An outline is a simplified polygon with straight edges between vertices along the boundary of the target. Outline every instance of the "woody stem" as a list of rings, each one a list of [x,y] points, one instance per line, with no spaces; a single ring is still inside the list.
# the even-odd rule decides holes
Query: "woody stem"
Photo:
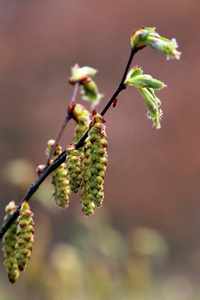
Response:
[[[65,150],[53,161],[51,165],[47,165],[43,172],[41,174],[31,186],[29,190],[18,206],[16,210],[2,227],[0,231],[0,241],[7,230],[8,230],[11,225],[19,215],[20,207],[21,209],[21,204],[25,201],[29,201],[32,196],[47,177],[53,171],[65,161],[67,155]],[[134,49],[135,50],[131,49],[131,52],[126,67],[119,85],[113,95],[107,103],[103,109],[100,113],[103,117],[113,103],[113,102],[120,93],[121,92],[127,88],[124,84],[125,79],[134,56],[138,50]],[[54,145],[56,146],[61,136],[70,117],[69,110],[65,118],[57,136],[56,141]],[[84,135],[78,142],[76,145],[76,149],[78,149],[84,145],[84,142],[88,135],[89,129]],[[79,84],[75,85],[73,94],[70,103],[71,104],[73,105],[75,101],[75,97],[78,89],[78,85]],[[48,157],[52,157],[51,156],[54,151],[54,149],[52,149],[52,154]]]

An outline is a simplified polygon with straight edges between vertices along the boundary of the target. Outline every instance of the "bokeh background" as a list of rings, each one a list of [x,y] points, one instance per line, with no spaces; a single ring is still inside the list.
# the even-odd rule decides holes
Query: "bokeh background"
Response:
[[[36,177],[35,170],[38,164],[45,162],[46,141],[55,137],[64,117],[73,89],[67,82],[71,67],[77,62],[81,67],[86,65],[99,69],[95,81],[104,97],[97,110],[101,110],[118,85],[130,52],[130,37],[132,30],[145,26],[156,27],[160,35],[177,39],[182,56],[180,61],[167,61],[164,55],[146,47],[135,56],[132,66],[137,65],[146,73],[166,83],[168,87],[158,92],[164,113],[161,130],[156,130],[146,115],[147,111],[144,101],[136,89],[130,87],[118,97],[117,108],[108,110],[106,121],[109,145],[108,151],[109,161],[105,185],[105,198],[103,207],[96,210],[93,218],[85,218],[81,212],[80,195],[72,196],[69,208],[63,211],[56,208],[51,198],[52,190],[49,179],[43,184],[30,202],[34,215],[36,234],[32,258],[25,273],[21,275],[14,286],[9,283],[3,265],[3,258],[1,252],[0,277],[0,299],[19,299],[23,296],[31,299],[111,299],[195,300],[200,298],[200,188],[199,181],[200,157],[199,120],[200,110],[199,93],[200,36],[199,27],[200,1],[196,0],[171,1],[149,0],[112,0],[108,1],[84,0],[50,0],[32,1],[14,0],[4,1],[0,0],[0,147],[1,151],[0,162],[0,217],[3,222],[5,204],[14,199],[18,204]],[[63,147],[72,142],[74,125],[71,121],[61,141]],[[78,94],[77,101],[89,107]]]

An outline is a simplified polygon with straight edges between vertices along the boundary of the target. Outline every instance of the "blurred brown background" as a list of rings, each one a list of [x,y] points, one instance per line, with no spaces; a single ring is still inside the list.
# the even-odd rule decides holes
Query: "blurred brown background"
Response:
[[[199,92],[200,35],[199,28],[200,2],[196,0],[185,1],[135,0],[100,1],[92,0],[62,0],[58,1],[52,0],[30,1],[17,0],[4,1],[0,0],[0,90],[1,100],[0,121],[1,177],[0,186],[1,204],[0,215],[3,222],[5,204],[14,199],[18,204],[35,177],[28,173],[25,184],[20,178],[24,166],[20,162],[16,177],[20,181],[13,185],[9,173],[13,159],[29,159],[35,168],[39,163],[44,163],[46,158],[44,153],[48,139],[54,138],[64,117],[73,89],[67,82],[71,68],[77,61],[81,67],[87,65],[95,68],[99,71],[95,78],[99,91],[105,95],[99,106],[99,112],[117,87],[129,55],[130,47],[130,35],[133,29],[138,29],[142,26],[155,27],[160,35],[170,38],[176,37],[182,55],[180,61],[171,60],[167,61],[164,55],[149,48],[139,52],[134,59],[133,64],[142,67],[144,72],[166,83],[168,87],[158,92],[157,96],[161,99],[164,114],[160,130],[156,130],[146,116],[147,110],[142,98],[136,89],[130,87],[118,97],[117,109],[110,109],[106,115],[106,121],[109,145],[109,162],[105,185],[105,199],[103,208],[97,210],[92,221],[93,226],[101,215],[106,214],[114,228],[126,236],[130,230],[142,227],[157,229],[169,244],[169,261],[161,271],[187,274],[193,292],[186,298],[171,297],[172,300],[187,300],[196,299],[196,283],[200,278],[200,258],[197,254],[200,246],[200,191],[199,178],[200,160],[199,117],[200,111]],[[36,237],[42,223],[41,214],[50,222],[51,245],[64,241],[68,242],[65,230],[70,228],[76,219],[81,223],[83,219],[79,201],[80,195],[72,197],[71,206],[65,211],[50,209],[41,203],[42,194],[51,201],[51,190],[41,187],[38,195],[32,203],[36,224]],[[72,142],[74,124],[70,124],[61,141],[63,147]],[[2,268],[0,279],[5,280],[6,275]],[[11,300],[16,287],[12,287]],[[80,102],[89,108],[88,103]],[[17,292],[22,292],[18,285]],[[77,100],[82,100],[79,94]],[[163,299],[169,299],[163,294]],[[35,248],[40,246],[36,243]]]

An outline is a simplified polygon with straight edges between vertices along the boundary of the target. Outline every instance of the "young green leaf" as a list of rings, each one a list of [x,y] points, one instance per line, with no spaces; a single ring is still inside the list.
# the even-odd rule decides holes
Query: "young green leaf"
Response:
[[[143,71],[139,68],[135,67],[131,69],[127,75],[126,79],[124,83],[126,85],[134,86],[138,88],[147,88],[160,89],[166,86],[164,83],[156,79],[152,78],[153,77],[147,74],[142,75]]]
[[[91,103],[91,107],[94,108],[99,102],[103,96],[103,95],[98,92],[98,89],[96,84],[92,79],[88,79],[87,82],[80,85],[81,92],[83,96],[82,97],[83,100],[90,101]]]
[[[161,102],[155,95],[153,90],[149,88],[141,88],[139,90],[143,97],[148,108],[149,112],[148,111],[148,116],[154,123],[157,129],[161,128],[160,121],[163,113],[161,109],[159,109]]]
[[[96,83],[92,80],[92,78],[97,72],[97,70],[93,68],[85,66],[85,67],[80,68],[78,64],[77,64],[72,68],[71,73],[71,77],[68,78],[68,82],[73,85],[76,83],[79,83],[79,87],[81,91],[82,95],[83,93],[82,99],[91,102],[91,107],[94,108],[99,102],[103,95],[99,93]]]
[[[142,27],[142,28],[138,30],[134,30],[131,36],[131,45],[133,49],[138,49],[138,50],[146,46],[148,46],[159,51],[163,52],[167,57],[167,59],[173,58],[178,59],[180,59],[181,53],[175,49],[178,48],[178,43],[177,45],[176,39],[169,40],[169,39],[162,37],[156,32],[155,33],[155,28]]]
[[[86,79],[91,78],[97,73],[97,70],[93,68],[87,66],[83,67],[80,68],[78,64],[76,64],[71,70],[71,77],[67,80],[69,80],[69,83],[73,84],[77,82],[81,82]]]

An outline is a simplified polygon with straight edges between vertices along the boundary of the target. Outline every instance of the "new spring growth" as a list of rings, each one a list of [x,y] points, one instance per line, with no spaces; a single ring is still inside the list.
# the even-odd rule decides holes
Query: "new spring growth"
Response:
[[[90,157],[90,153],[91,143],[89,139],[89,137],[87,137],[85,141],[84,152],[83,166],[82,173],[82,180],[81,189],[82,187],[81,196],[82,209],[83,213],[87,216],[90,216],[94,214],[95,205],[93,201],[91,200],[89,196],[90,194],[90,190],[89,179],[91,179],[92,175],[90,174],[91,162],[89,158]]]
[[[16,231],[17,237],[17,242],[15,246],[15,251],[18,267],[20,271],[24,271],[26,267],[28,260],[30,259],[33,246],[34,242],[34,227],[33,214],[30,209],[30,207],[27,201],[24,201],[21,206],[20,213],[18,219],[17,233]]]
[[[139,88],[139,90],[142,95],[149,110],[147,115],[154,123],[157,129],[161,128],[160,122],[163,113],[161,109],[159,109],[159,108],[161,104],[160,100],[155,96],[153,89],[149,88]]]
[[[147,74],[143,74],[143,73],[142,69],[141,69],[136,66],[136,67],[132,68],[127,75],[126,79],[124,83],[126,85],[134,86],[138,88],[144,99],[149,111],[148,113],[148,117],[152,119],[157,129],[161,128],[160,122],[162,114],[162,110],[159,109],[160,105],[161,105],[161,101],[156,97],[153,89],[158,89],[158,90],[166,86],[164,83],[158,80],[153,78],[149,75]]]
[[[92,121],[90,121],[90,114],[88,110],[80,104],[76,104],[75,101],[78,87],[83,95],[83,99],[90,101],[93,107],[98,103],[102,96],[99,92],[93,78],[98,70],[86,66],[81,68],[76,64],[71,70],[71,76],[68,80],[70,84],[74,85],[74,91],[70,102],[68,106],[68,111],[61,128],[57,136],[56,141],[52,140],[48,141],[46,153],[48,158],[46,165],[39,165],[37,168],[38,179],[32,184],[24,199],[18,207],[11,201],[6,207],[6,216],[4,219],[4,223],[0,231],[0,239],[3,238],[4,264],[6,268],[9,280],[13,284],[19,276],[20,271],[25,270],[27,262],[30,258],[32,249],[34,242],[34,229],[33,214],[30,209],[28,202],[37,189],[51,172],[52,182],[54,189],[53,196],[57,206],[64,209],[69,205],[69,198],[70,192],[77,193],[79,188],[81,188],[81,202],[84,215],[89,216],[93,215],[96,207],[100,207],[103,203],[104,197],[104,180],[107,169],[107,161],[108,157],[107,150],[107,144],[108,146],[104,116],[111,105],[116,106],[117,96],[130,85],[138,88],[143,97],[148,109],[148,117],[152,119],[155,126],[160,129],[160,122],[162,114],[160,107],[161,103],[154,93],[154,89],[158,90],[166,86],[164,83],[147,74],[143,74],[142,70],[136,66],[128,72],[133,58],[138,51],[147,46],[163,52],[169,58],[179,59],[181,54],[177,49],[178,46],[175,39],[169,40],[160,36],[156,33],[154,28],[142,28],[134,31],[131,37],[131,43],[132,49],[123,74],[118,87],[102,110],[101,114],[97,114],[94,109]],[[62,152],[62,148],[58,143],[66,123],[70,118],[75,121],[75,129],[74,142],[67,147],[66,151]]]
[[[90,120],[90,114],[88,110],[85,107],[80,104],[75,104],[73,107],[73,109],[71,111],[72,118],[75,120],[76,124],[74,138],[74,143],[77,143],[87,130],[89,126]],[[83,152],[83,147],[82,147],[78,150],[81,152]]]
[[[159,51],[163,52],[167,57],[167,59],[173,58],[176,59],[180,59],[181,53],[175,49],[178,48],[178,45],[175,38],[174,38],[170,40],[166,38],[162,37],[157,33],[155,32],[155,28],[142,27],[142,28],[138,30],[134,30],[131,36],[131,45],[133,49],[137,49],[138,50],[143,48],[146,46],[148,46]]]
[[[71,69],[71,76],[68,80],[70,84],[75,84],[77,82],[81,82],[89,78],[92,78],[97,72],[97,70],[93,68],[85,66],[80,68],[78,64],[74,64],[76,65]]]
[[[167,86],[164,83],[156,79],[152,78],[152,76],[147,74],[143,74],[143,72],[141,68],[138,68],[138,66],[135,66],[135,67],[131,69],[127,75],[126,79],[124,83],[126,85],[134,86],[138,88],[145,88],[160,89]]]
[[[82,192],[81,194],[82,210],[85,215],[89,216],[94,214],[94,210],[96,206],[98,207],[102,205],[104,196],[104,179],[107,168],[107,137],[106,132],[105,121],[102,116],[94,111],[93,113],[94,115],[89,127],[90,129],[88,138],[86,138],[85,143],[84,151],[83,170]]]
[[[107,143],[106,126],[104,125],[105,121],[101,115],[94,113],[93,119],[90,124],[90,134],[89,132],[90,148],[89,158],[90,164],[90,170],[91,178],[89,179],[90,191],[90,198],[96,206],[101,206],[103,201],[104,195],[104,177],[107,170]]]
[[[75,145],[69,145],[66,150],[67,152],[66,162],[67,166],[67,172],[69,180],[70,188],[72,192],[73,193],[77,193],[79,188],[81,184],[82,178],[82,166],[81,155],[79,151],[75,149]]]
[[[52,181],[52,183],[54,187],[53,197],[57,206],[63,209],[65,209],[69,204],[69,195],[70,193],[68,176],[67,172],[67,168],[65,163],[62,163],[60,166],[51,173]],[[53,155],[53,159],[49,162],[51,164],[54,159],[60,155],[62,151],[62,147],[58,144],[55,149],[55,151]],[[48,156],[51,150],[51,147],[54,145],[55,141],[53,140],[49,140],[47,144],[46,154]]]
[[[86,124],[90,118],[90,114],[88,110],[82,105],[77,103],[73,107],[72,113],[71,113],[73,118],[77,123]]]
[[[83,96],[82,97],[83,100],[90,101],[91,103],[91,107],[94,108],[99,102],[103,95],[99,93],[98,88],[96,84],[93,80],[92,78],[97,72],[97,70],[93,68],[85,66],[85,67],[80,68],[78,64],[76,64],[71,70],[71,77],[68,78],[68,82],[71,84],[79,83],[80,90]]]
[[[8,276],[8,278],[11,283],[14,283],[17,279],[19,275],[19,271],[17,263],[17,260],[15,256],[15,247],[17,240],[17,233],[16,235],[17,227],[17,220],[15,220],[5,234],[3,238],[3,245],[2,249],[4,253],[4,265],[6,269]],[[17,207],[14,201],[12,201],[6,206],[5,210],[6,214],[4,221],[5,223],[12,214],[13,214]]]

